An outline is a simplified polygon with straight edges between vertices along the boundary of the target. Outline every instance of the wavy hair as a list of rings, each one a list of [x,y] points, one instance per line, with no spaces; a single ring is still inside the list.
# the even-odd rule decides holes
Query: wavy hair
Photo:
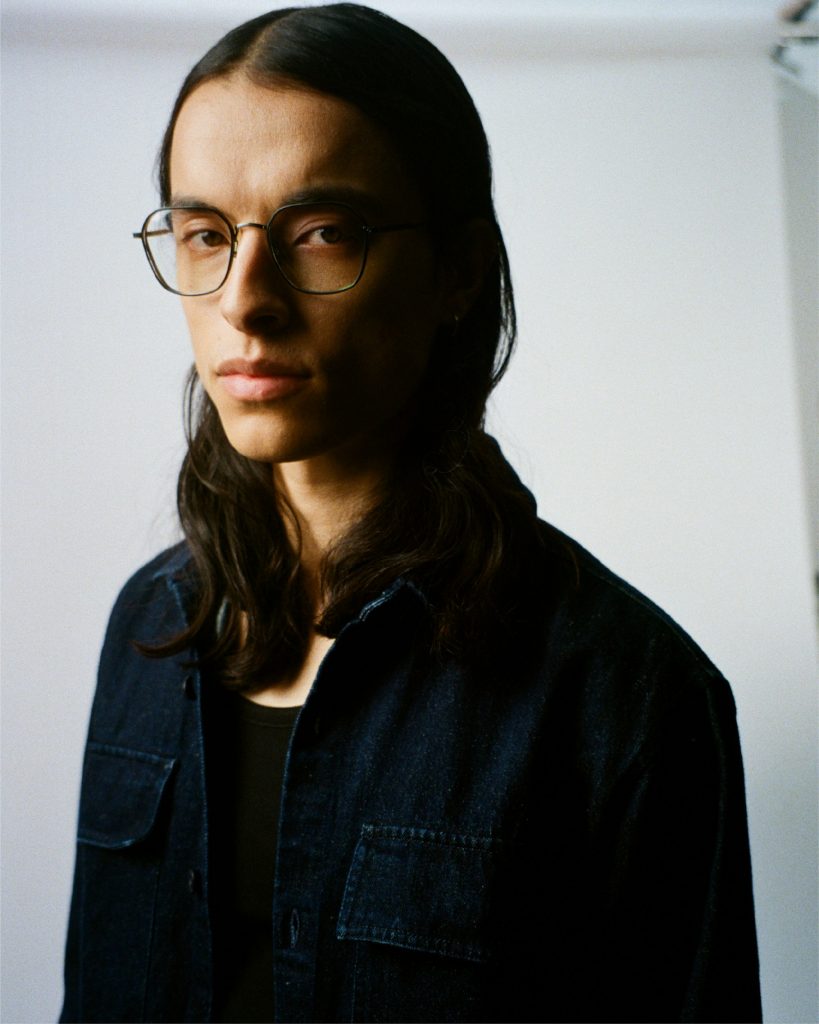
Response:
[[[442,226],[437,244],[446,245],[446,232],[477,217],[493,226],[496,253],[480,291],[454,336],[435,346],[418,396],[417,411],[384,497],[326,553],[320,574],[322,605],[317,631],[333,637],[349,618],[399,576],[411,580],[425,592],[432,610],[431,650],[464,656],[481,652],[503,623],[514,619],[534,546],[542,543],[533,501],[483,428],[487,399],[506,368],[515,342],[515,313],[508,258],[494,209],[489,147],[477,110],[459,75],[438,49],[416,32],[374,9],[343,3],[275,11],[249,21],[226,34],[189,72],[178,95],[159,153],[158,178],[162,203],[170,199],[169,165],[175,124],[182,105],[195,88],[208,80],[239,74],[264,87],[293,82],[352,103],[383,130],[419,189],[432,223]],[[275,488],[270,467],[242,457],[228,443],[215,408],[191,369],[186,394],[187,453],[178,479],[178,514],[196,569],[199,599],[187,630],[151,651],[163,656],[195,643],[203,662],[216,668],[227,686],[248,689],[295,672],[303,660],[313,617],[293,543],[294,517]]]

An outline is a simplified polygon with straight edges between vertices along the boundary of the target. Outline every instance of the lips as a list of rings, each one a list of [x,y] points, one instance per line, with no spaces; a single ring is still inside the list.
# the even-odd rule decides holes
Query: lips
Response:
[[[241,401],[258,402],[269,401],[288,396],[304,387],[310,376],[308,372],[302,368],[270,360],[251,360],[238,358],[224,361],[216,368],[216,374],[222,388],[231,396]]]

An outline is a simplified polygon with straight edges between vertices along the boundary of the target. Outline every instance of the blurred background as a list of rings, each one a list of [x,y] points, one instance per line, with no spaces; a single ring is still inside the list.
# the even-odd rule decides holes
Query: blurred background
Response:
[[[372,3],[412,25],[437,43],[460,70],[482,113],[494,153],[498,210],[511,256],[520,314],[519,351],[492,404],[491,426],[549,518],[666,609],[696,638],[734,686],[745,757],[765,1014],[768,1021],[816,1021],[817,1007],[817,679],[815,574],[819,565],[819,331],[817,307],[817,14],[768,0],[571,0],[439,0]],[[227,29],[265,8],[240,0],[195,4],[178,0],[5,0],[3,11],[3,425],[2,1021],[55,1020],[62,999],[61,963],[71,878],[82,749],[102,634],[115,593],[134,568],[176,538],[173,486],[182,454],[181,395],[189,348],[177,301],[155,284],[133,232],[156,204],[152,164],[172,101],[188,67]]]

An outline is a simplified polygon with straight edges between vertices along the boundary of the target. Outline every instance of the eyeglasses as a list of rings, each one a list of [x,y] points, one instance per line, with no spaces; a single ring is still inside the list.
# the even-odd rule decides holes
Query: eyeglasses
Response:
[[[237,252],[240,231],[248,227],[264,230],[272,257],[287,283],[300,292],[319,295],[338,293],[351,289],[360,281],[366,264],[370,241],[373,235],[419,228],[421,223],[395,224],[377,227],[369,225],[350,207],[340,202],[288,204],[275,211],[267,223],[245,222],[233,225],[219,210],[207,207],[164,207],[151,213],[133,237],[141,239],[152,271],[161,285],[168,290],[182,296],[203,296],[217,291],[226,281]]]

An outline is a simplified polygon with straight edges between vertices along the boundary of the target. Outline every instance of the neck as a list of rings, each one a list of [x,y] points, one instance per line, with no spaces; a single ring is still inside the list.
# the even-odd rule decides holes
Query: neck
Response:
[[[314,594],[316,606],[320,605],[318,582],[321,563],[328,550],[372,508],[382,492],[389,467],[386,462],[380,461],[354,469],[349,467],[343,472],[311,461],[305,462],[276,464],[273,471],[277,489],[295,519],[296,528],[291,528],[291,539],[295,545],[300,540],[300,559],[308,589]]]

